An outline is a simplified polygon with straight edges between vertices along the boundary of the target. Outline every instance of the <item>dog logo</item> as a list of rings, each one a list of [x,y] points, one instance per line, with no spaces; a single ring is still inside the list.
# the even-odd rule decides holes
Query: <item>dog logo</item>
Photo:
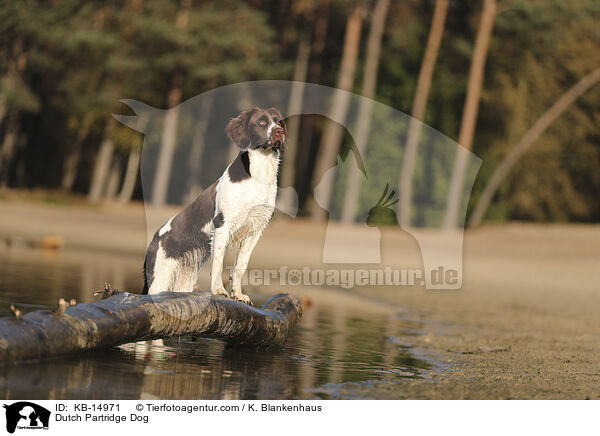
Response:
[[[382,237],[390,226],[398,226],[415,240],[423,264],[424,284],[427,289],[460,289],[462,285],[463,228],[472,187],[482,160],[452,140],[424,123],[418,122],[422,129],[415,157],[415,171],[412,180],[413,190],[408,201],[402,201],[399,168],[403,167],[407,132],[413,119],[408,115],[380,103],[368,100],[373,109],[368,134],[360,134],[360,109],[367,99],[350,92],[304,82],[299,98],[293,99],[295,82],[266,80],[233,84],[210,90],[169,109],[157,109],[135,100],[121,100],[136,115],[114,115],[122,124],[144,134],[140,166],[142,190],[146,199],[145,206],[149,245],[153,239],[154,231],[165,223],[164,204],[186,204],[222,175],[224,166],[234,161],[239,149],[234,143],[228,144],[223,132],[224,126],[239,113],[253,107],[278,107],[285,118],[302,115],[317,115],[341,126],[353,145],[347,154],[338,149],[336,163],[321,174],[307,175],[303,178],[322,177],[311,187],[314,200],[320,209],[328,212],[321,259],[314,259],[325,264],[382,264],[396,268],[403,268],[394,253],[403,252],[403,247],[387,244],[386,251],[382,253]],[[465,173],[456,227],[446,228],[444,220],[456,157],[466,152]],[[278,187],[278,198],[267,206],[295,218],[300,201],[293,184]],[[305,172],[312,162],[290,130],[288,149],[283,157],[283,165],[296,154]],[[348,111],[332,111],[330,103],[339,97],[347,101]],[[456,277],[451,280],[436,280],[441,270]],[[404,213],[409,219],[399,220]]]
[[[16,429],[48,429],[51,412],[43,407],[31,402],[22,401],[8,405],[4,404],[6,419],[6,428],[9,433],[14,433]]]

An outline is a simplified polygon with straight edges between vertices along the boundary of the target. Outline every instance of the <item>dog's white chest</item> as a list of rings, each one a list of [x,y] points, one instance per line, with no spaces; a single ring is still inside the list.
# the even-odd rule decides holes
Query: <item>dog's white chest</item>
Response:
[[[273,153],[274,152],[265,153],[259,150],[249,150],[250,171],[252,179],[256,182],[270,187],[277,185],[277,178],[279,166],[279,154]]]
[[[277,192],[277,179],[279,160],[278,154],[270,153],[264,153],[258,150],[249,150],[249,167],[250,177],[242,181],[233,183],[228,179],[220,183],[217,198],[219,211],[223,213],[225,221],[230,229],[230,234],[233,241],[240,240],[250,233],[261,233],[268,223],[273,213]]]

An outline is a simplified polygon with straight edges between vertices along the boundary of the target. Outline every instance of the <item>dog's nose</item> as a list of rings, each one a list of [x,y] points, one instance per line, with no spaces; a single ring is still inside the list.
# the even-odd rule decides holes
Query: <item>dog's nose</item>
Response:
[[[274,130],[274,135],[279,136],[283,135],[284,131],[283,128],[279,127],[276,127]]]

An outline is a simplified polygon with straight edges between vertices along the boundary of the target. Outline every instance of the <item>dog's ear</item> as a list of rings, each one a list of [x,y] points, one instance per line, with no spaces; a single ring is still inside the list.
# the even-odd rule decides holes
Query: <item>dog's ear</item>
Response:
[[[251,114],[253,110],[249,110],[242,113],[235,118],[231,119],[226,127],[225,132],[228,138],[238,146],[241,150],[245,150],[249,148],[251,144],[251,140],[248,133],[248,122]]]

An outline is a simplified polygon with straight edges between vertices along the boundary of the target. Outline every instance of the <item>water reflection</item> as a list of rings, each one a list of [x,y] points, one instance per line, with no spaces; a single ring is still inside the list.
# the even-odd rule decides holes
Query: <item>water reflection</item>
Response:
[[[0,312],[4,313],[10,304],[34,304],[53,308],[59,298],[75,298],[80,302],[94,301],[93,290],[101,288],[105,280],[109,280],[117,289],[141,289],[142,279],[140,257],[132,255],[69,250],[57,251],[20,248],[8,248],[0,245]],[[40,309],[37,307],[23,306],[24,311]]]
[[[8,399],[151,399],[288,399],[315,398],[314,388],[328,384],[403,377],[419,377],[427,367],[427,363],[412,356],[409,348],[398,344],[395,337],[420,327],[397,318],[393,312],[347,305],[339,297],[334,305],[313,299],[313,304],[306,310],[300,323],[292,332],[284,350],[276,352],[258,352],[228,348],[221,341],[185,338],[130,344],[108,350],[41,361],[0,366],[0,397]],[[45,258],[43,253],[33,252],[27,256],[0,251],[0,310],[12,303],[53,304],[59,296],[79,296],[80,301],[91,301],[90,291],[112,272],[120,271],[121,286],[126,289],[136,288],[139,275],[137,260],[119,256],[78,253],[74,258],[66,253],[55,254],[53,258]]]

